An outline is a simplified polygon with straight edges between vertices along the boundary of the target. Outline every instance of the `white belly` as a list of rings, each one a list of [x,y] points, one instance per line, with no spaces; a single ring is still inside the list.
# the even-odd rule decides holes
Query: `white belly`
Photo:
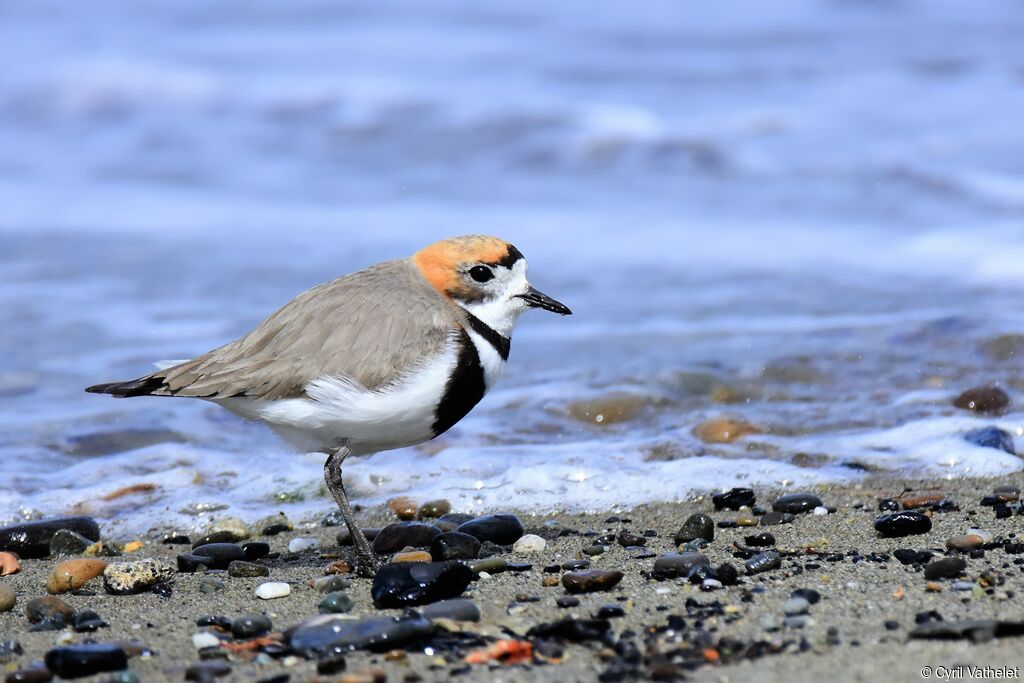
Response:
[[[331,452],[346,442],[354,455],[367,454],[419,444],[432,438],[437,407],[457,361],[456,344],[449,344],[442,353],[390,384],[373,391],[345,378],[321,377],[306,386],[307,397],[268,401],[234,397],[216,402],[241,416],[266,422],[280,437],[302,452]]]

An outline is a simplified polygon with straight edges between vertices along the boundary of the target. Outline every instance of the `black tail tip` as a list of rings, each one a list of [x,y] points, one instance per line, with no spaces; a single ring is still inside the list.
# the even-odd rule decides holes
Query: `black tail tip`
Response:
[[[98,384],[85,388],[86,393],[107,394],[118,398],[149,395],[163,387],[163,377],[148,376],[130,381]]]

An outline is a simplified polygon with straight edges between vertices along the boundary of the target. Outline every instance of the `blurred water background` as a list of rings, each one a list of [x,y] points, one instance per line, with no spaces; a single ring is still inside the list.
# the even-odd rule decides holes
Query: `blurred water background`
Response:
[[[81,392],[87,384],[143,375],[154,360],[194,356],[239,335],[302,289],[385,258],[403,256],[440,237],[475,232],[500,234],[528,255],[534,283],[574,308],[572,319],[531,312],[520,324],[504,379],[468,418],[435,442],[354,462],[346,470],[355,497],[370,504],[398,494],[449,498],[460,510],[614,508],[741,484],[803,484],[862,478],[867,472],[952,477],[1020,470],[1020,457],[963,439],[972,428],[1001,426],[1024,448],[1022,412],[981,419],[950,405],[961,389],[992,382],[1020,394],[1024,298],[1024,6],[1007,0],[794,0],[688,3],[398,2],[141,0],[80,3],[33,0],[0,5],[0,519],[85,510],[124,530],[200,523],[207,514],[317,516],[333,505],[322,494],[320,457],[289,454],[270,432],[202,402],[156,399],[118,401]],[[730,443],[710,443],[693,432],[702,421],[722,416],[744,419],[761,430]],[[105,501],[118,488],[140,483],[154,489]]]

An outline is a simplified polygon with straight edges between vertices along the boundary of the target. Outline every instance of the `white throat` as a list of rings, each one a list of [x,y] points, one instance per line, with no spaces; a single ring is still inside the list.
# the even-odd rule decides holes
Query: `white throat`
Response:
[[[507,285],[499,296],[485,302],[469,303],[461,304],[467,311],[504,337],[510,338],[513,329],[521,315],[527,307],[524,301],[515,295],[527,292],[529,285],[526,276],[526,265],[525,260],[521,259],[512,266]]]

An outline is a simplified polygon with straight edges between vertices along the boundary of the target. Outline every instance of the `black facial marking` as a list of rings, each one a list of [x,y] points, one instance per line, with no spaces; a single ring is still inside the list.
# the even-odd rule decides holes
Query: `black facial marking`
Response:
[[[461,329],[459,337],[460,346],[456,366],[446,385],[445,392],[435,411],[435,420],[431,429],[435,437],[445,432],[465,416],[482,398],[486,390],[484,371],[474,344],[466,331]]]
[[[502,266],[510,269],[516,262],[523,258],[522,253],[513,245],[509,244],[507,254],[497,261],[489,263],[489,265],[496,266]]]
[[[471,329],[484,338],[498,353],[503,360],[507,361],[510,351],[510,346],[511,342],[510,338],[503,336],[478,318],[467,311],[466,312]]]

